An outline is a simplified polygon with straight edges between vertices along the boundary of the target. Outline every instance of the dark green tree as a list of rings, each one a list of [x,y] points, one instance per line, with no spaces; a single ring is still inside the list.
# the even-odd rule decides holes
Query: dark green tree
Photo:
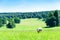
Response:
[[[59,24],[58,12],[58,10],[55,10],[54,15],[56,18],[56,26],[60,25]]]
[[[8,20],[8,24],[7,25],[6,24],[7,28],[14,28],[15,26],[14,20],[15,19],[11,18]]]
[[[4,26],[3,25],[3,22],[1,17],[0,19],[0,27]]]
[[[3,16],[2,18],[4,18],[2,20],[4,25],[5,24],[7,23],[7,18]]]
[[[14,28],[15,26],[14,22],[10,22],[6,25],[7,27],[8,28]]]
[[[56,25],[55,20],[56,19],[53,13],[54,12],[49,12],[49,14],[45,22],[46,22],[46,25],[50,27],[54,27]]]
[[[15,23],[20,23],[20,18],[19,17],[15,17],[14,20]]]

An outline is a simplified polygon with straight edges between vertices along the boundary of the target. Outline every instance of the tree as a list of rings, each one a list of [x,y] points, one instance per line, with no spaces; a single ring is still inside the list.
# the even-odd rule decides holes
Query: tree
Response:
[[[54,27],[56,25],[55,20],[56,19],[53,13],[54,12],[49,12],[49,14],[45,22],[46,22],[46,25],[50,27]]]
[[[19,17],[15,17],[14,20],[15,23],[20,23],[20,18]]]
[[[55,10],[54,15],[56,18],[56,26],[60,25],[59,24],[58,12],[58,10]]]
[[[5,24],[7,23],[7,18],[3,16],[2,18],[4,18],[2,20],[4,25]]]
[[[6,25],[8,29],[9,28],[14,28],[15,26],[16,25],[12,22],[10,22]]]
[[[3,25],[3,22],[1,17],[0,19],[0,27],[4,26]]]
[[[14,18],[10,17],[9,19],[8,17],[8,24],[5,26],[8,28],[14,28],[15,27]]]
[[[14,28],[15,26],[15,24],[13,18],[11,18],[8,22],[7,26],[6,24],[7,28]]]

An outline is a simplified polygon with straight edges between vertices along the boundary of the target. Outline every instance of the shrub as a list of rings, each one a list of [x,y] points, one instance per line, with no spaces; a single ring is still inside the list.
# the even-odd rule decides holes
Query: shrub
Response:
[[[16,23],[20,23],[20,18],[16,17],[14,19],[15,24]]]
[[[11,18],[8,20],[8,24],[7,25],[6,24],[7,28],[14,28],[15,26],[14,20],[15,19]]]
[[[15,26],[16,25],[12,22],[10,22],[6,25],[8,29],[9,28],[14,28]]]

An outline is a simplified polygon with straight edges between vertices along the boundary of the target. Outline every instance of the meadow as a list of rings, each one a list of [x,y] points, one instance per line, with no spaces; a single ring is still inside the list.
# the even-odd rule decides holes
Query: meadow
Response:
[[[31,18],[29,19],[21,19],[21,23],[20,24],[16,24],[16,27],[12,29],[10,29],[6,28],[6,25],[4,25],[4,26],[0,28],[0,40],[60,40],[60,27],[46,28],[45,29],[46,25],[44,21],[43,22],[41,18],[40,20],[36,18]],[[38,29],[36,28],[40,28],[38,27],[42,27],[42,31],[39,33],[38,34],[36,30]]]

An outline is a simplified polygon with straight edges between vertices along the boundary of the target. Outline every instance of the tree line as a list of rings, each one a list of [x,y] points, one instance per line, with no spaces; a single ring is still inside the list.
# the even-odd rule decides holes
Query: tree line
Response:
[[[14,13],[16,12],[10,13],[0,13],[0,17],[4,16],[8,18],[13,17],[19,17],[21,19],[32,18],[37,18],[41,19],[42,18],[46,18],[48,14],[49,11],[44,11],[40,12],[27,12],[21,13],[23,12],[18,12]]]
[[[18,12],[14,13],[0,13],[0,27],[2,27],[5,23],[6,25],[6,27],[9,28],[14,28],[16,23],[20,23],[21,22],[20,19],[32,18],[36,18],[40,19],[43,18],[47,26],[51,27],[56,26],[60,25],[59,24],[58,11],[59,10],[54,10],[56,11],[49,11],[37,12],[28,12],[22,13]],[[7,22],[8,22],[8,23],[7,24]]]

